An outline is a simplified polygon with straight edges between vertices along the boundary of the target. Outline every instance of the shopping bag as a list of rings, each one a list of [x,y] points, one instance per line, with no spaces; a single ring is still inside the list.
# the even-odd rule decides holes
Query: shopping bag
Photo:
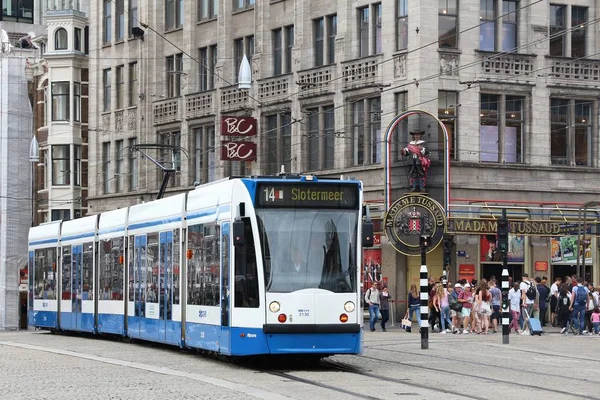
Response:
[[[409,314],[408,311],[407,311],[403,319],[402,318],[401,326],[406,332],[410,332],[411,330],[412,321],[408,318]]]

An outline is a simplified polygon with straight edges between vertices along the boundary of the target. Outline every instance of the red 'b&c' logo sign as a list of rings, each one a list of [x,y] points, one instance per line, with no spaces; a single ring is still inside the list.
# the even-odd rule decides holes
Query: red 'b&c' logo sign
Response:
[[[252,142],[243,142],[225,141],[221,143],[221,159],[229,161],[252,161],[256,160],[256,144]]]
[[[255,136],[257,133],[257,122],[255,118],[250,117],[228,116],[221,116],[221,135],[226,136],[244,136],[242,137]]]

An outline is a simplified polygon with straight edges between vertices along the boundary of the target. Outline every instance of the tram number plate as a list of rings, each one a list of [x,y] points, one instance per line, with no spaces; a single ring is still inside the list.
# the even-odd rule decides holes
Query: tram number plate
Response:
[[[299,309],[298,312],[298,316],[301,317],[309,317],[310,315],[310,310],[306,309]]]
[[[207,311],[205,310],[199,310],[199,318],[206,318],[207,316]]]

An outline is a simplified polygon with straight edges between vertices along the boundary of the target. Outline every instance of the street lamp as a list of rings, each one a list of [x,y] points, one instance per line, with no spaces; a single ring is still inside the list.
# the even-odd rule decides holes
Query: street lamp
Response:
[[[32,164],[32,183],[31,188],[32,194],[31,198],[32,210],[32,218],[31,225],[34,226],[35,216],[35,192],[36,194],[35,187],[36,182],[35,179],[35,166],[39,161],[39,145],[36,136],[34,135],[30,143],[29,159]]]
[[[249,62],[245,54],[244,55],[240,65],[238,77],[238,89],[250,89],[252,81],[252,73]]]

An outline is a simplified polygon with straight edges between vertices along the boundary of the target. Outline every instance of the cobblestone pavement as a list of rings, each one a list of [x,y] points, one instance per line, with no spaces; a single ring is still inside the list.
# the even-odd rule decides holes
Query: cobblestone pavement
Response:
[[[315,366],[297,363],[291,365],[266,363],[249,365],[233,364],[173,348],[147,343],[129,343],[86,336],[54,334],[40,331],[0,332],[0,399],[255,399],[384,399],[399,398],[422,399],[473,399],[522,398],[566,399],[575,398],[600,399],[600,370],[597,366],[600,359],[600,337],[565,337],[551,332],[541,337],[511,335],[509,345],[501,345],[501,335],[449,335],[431,334],[429,350],[420,349],[420,335],[392,328],[385,332],[366,332],[363,356],[334,356]]]

